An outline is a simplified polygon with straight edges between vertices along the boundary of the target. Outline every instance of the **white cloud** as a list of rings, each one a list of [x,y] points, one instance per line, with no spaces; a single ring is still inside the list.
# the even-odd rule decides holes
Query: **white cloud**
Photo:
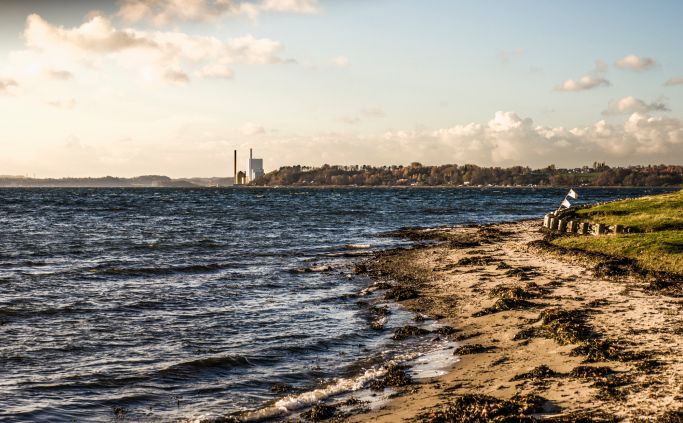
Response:
[[[339,122],[344,123],[350,125],[354,125],[360,123],[365,120],[374,119],[384,118],[387,114],[380,108],[375,107],[361,110],[358,114],[343,116],[337,119]]]
[[[350,62],[349,58],[345,56],[341,55],[334,58],[332,61],[333,64],[338,67],[345,67],[349,66]]]
[[[16,81],[12,79],[6,79],[0,78],[0,94],[7,92],[13,87],[15,87],[18,85]]]
[[[205,66],[195,74],[201,78],[208,78],[231,79],[234,77],[234,72],[229,66],[221,64],[210,64]]]
[[[673,77],[666,81],[665,86],[672,86],[679,85],[683,84],[683,76],[679,77]]]
[[[609,86],[610,82],[604,78],[596,76],[587,75],[575,80],[570,79],[565,81],[554,88],[558,91],[579,91],[588,90],[602,86]]]
[[[50,69],[46,74],[52,78],[63,79],[70,77],[70,72],[58,70],[67,67],[102,68],[110,60],[125,68],[142,71],[146,79],[156,79],[176,84],[189,82],[188,70],[196,69],[195,74],[204,77],[232,77],[231,65],[240,63],[257,65],[283,63],[278,54],[284,47],[277,41],[248,35],[223,41],[214,37],[196,36],[174,31],[145,31],[128,28],[124,29],[116,28],[108,18],[97,14],[89,16],[82,25],[70,28],[53,25],[36,14],[28,16],[24,34],[27,50],[13,52],[10,57],[18,67],[33,67]]]
[[[174,69],[168,69],[163,75],[163,79],[167,82],[178,85],[185,85],[189,83],[190,79],[188,75],[184,72],[180,70]]]
[[[241,129],[241,133],[246,136],[252,136],[265,134],[266,132],[265,128],[262,126],[260,126],[251,122],[248,122],[243,125]]]
[[[52,79],[57,80],[68,80],[73,78],[73,74],[70,72],[65,70],[55,69],[50,69],[46,71],[47,76]]]
[[[49,101],[48,102],[47,104],[53,107],[61,109],[66,109],[70,110],[75,108],[77,104],[77,101],[73,98],[65,98],[63,99],[57,99]]]
[[[562,91],[571,92],[588,90],[604,86],[610,86],[610,83],[604,76],[607,70],[607,66],[603,61],[597,60],[595,69],[589,73],[577,79],[568,79],[559,84],[555,88],[556,91]]]
[[[670,111],[667,104],[661,100],[650,103],[648,103],[632,96],[628,96],[619,100],[610,102],[607,109],[603,113],[603,115],[613,115],[639,113],[644,113],[660,111]]]
[[[118,16],[129,22],[147,21],[157,25],[163,25],[175,21],[212,21],[225,16],[236,15],[246,15],[253,18],[264,12],[286,12],[308,14],[316,13],[319,8],[318,0],[263,0],[259,2],[252,2],[233,0],[121,0]]]
[[[499,112],[486,124],[472,123],[430,131],[390,131],[383,136],[384,149],[399,151],[407,157],[434,163],[474,163],[486,165],[503,165],[526,164],[539,167],[553,162],[570,166],[582,163],[589,163],[596,159],[637,163],[659,161],[677,162],[683,158],[683,122],[677,119],[650,116],[643,113],[633,113],[623,124],[613,125],[601,120],[591,126],[571,128],[536,126],[530,118],[522,118],[512,112]]]
[[[628,55],[618,60],[615,64],[618,68],[630,70],[641,71],[649,70],[657,65],[656,61],[649,57],[642,57],[635,55]]]

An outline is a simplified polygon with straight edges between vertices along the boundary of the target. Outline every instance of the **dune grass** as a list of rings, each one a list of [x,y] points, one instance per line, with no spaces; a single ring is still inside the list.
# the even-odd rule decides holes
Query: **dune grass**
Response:
[[[576,211],[577,216],[588,221],[610,225],[619,224],[634,228],[641,233],[595,236],[577,236],[561,237],[552,241],[555,245],[602,253],[617,257],[625,257],[635,260],[641,267],[652,270],[672,272],[683,275],[683,190],[675,193],[614,202]]]

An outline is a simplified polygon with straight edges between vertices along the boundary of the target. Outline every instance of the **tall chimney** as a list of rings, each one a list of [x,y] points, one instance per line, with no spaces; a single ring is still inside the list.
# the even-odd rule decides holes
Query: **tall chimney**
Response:
[[[250,153],[248,171],[248,179],[251,183],[252,177],[252,164],[253,154],[253,150],[254,149],[250,148]]]
[[[238,183],[237,178],[237,150],[234,150],[234,179],[233,183],[236,185]]]

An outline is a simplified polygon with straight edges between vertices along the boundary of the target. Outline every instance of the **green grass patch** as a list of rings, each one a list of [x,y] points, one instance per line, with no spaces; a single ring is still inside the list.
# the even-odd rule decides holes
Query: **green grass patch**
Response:
[[[552,243],[562,247],[579,249],[593,252],[606,254],[617,257],[626,257],[634,260],[643,268],[658,271],[664,271],[683,274],[683,230],[671,230],[656,232],[616,235],[563,237],[555,239]]]
[[[635,229],[639,233],[613,235],[560,237],[551,242],[557,246],[576,249],[632,259],[641,267],[648,270],[669,272],[683,275],[683,191],[666,194],[613,202],[575,211],[575,216],[582,220],[609,225],[621,225]]]
[[[644,232],[652,232],[668,230],[683,230],[683,190],[673,193],[654,196],[648,196],[636,199],[618,201],[583,209],[576,210],[576,215],[581,219],[596,223],[602,223],[608,225],[620,224]]]

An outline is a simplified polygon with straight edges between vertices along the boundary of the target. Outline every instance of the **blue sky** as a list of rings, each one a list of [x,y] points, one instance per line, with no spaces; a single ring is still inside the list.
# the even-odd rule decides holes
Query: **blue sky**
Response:
[[[677,17],[683,16],[683,3],[610,1],[561,3],[546,1],[272,0],[230,1],[231,10],[217,8],[213,0],[125,0],[111,1],[47,1],[4,1],[0,7],[0,112],[5,117],[0,132],[0,174],[35,174],[39,176],[132,175],[159,173],[174,176],[214,176],[231,174],[231,150],[254,148],[269,170],[287,164],[403,164],[417,160],[427,164],[474,163],[483,165],[578,166],[601,159],[615,165],[683,162],[683,57],[679,52],[683,36]]]

